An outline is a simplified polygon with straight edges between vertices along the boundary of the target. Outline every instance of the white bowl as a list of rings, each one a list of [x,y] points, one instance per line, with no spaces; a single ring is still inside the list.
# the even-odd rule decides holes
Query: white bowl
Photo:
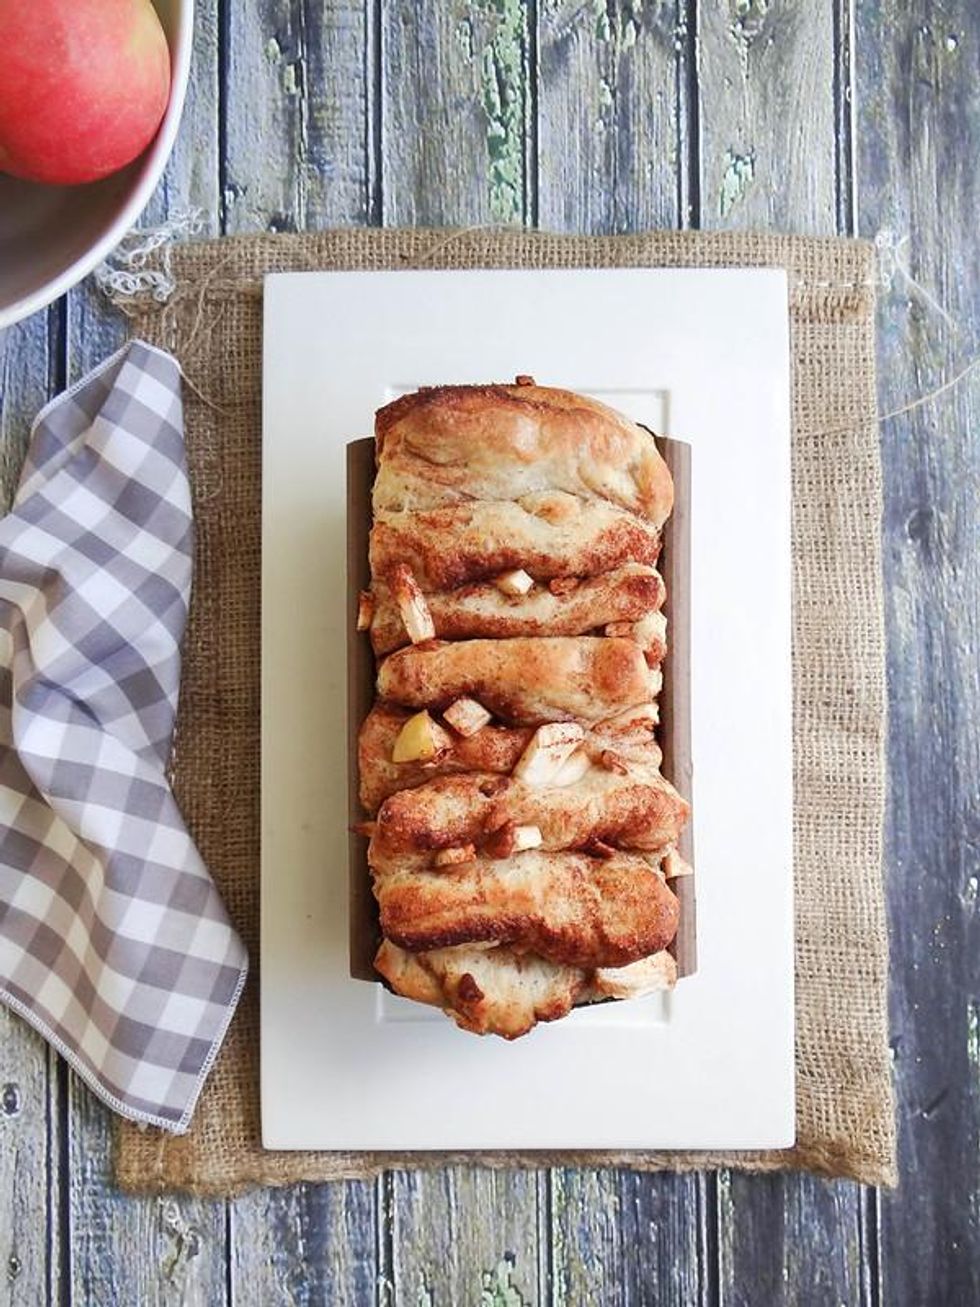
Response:
[[[155,140],[137,160],[118,173],[94,184],[72,187],[43,186],[0,175],[0,329],[44,307],[84,278],[118,243],[144,209],[166,165],[177,132],[189,74],[193,29],[193,0],[153,0],[171,47],[172,85],[169,105]]]

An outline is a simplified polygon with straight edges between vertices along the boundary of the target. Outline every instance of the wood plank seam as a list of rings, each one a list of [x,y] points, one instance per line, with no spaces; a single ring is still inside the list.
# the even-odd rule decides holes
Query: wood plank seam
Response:
[[[385,219],[384,210],[383,161],[384,141],[383,136],[384,58],[382,0],[365,0],[365,49],[364,53],[366,100],[365,108],[366,206],[366,221],[368,226],[383,226]]]
[[[71,1269],[70,1212],[69,1100],[68,1066],[52,1049],[49,1055],[49,1181],[51,1185],[48,1216],[49,1228],[49,1301],[51,1306],[70,1303],[72,1278]]]
[[[699,1235],[698,1259],[701,1272],[702,1296],[703,1307],[721,1307],[721,1288],[722,1278],[721,1255],[721,1199],[719,1191],[719,1173],[713,1172],[699,1175],[697,1195],[699,1210],[698,1225]]]
[[[376,1260],[376,1307],[392,1307],[395,1301],[394,1268],[395,1263],[394,1248],[395,1239],[394,1228],[394,1176],[392,1171],[385,1171],[376,1178],[375,1187]]]
[[[229,6],[221,1],[218,12],[217,47],[218,77],[217,82],[217,120],[216,127],[218,142],[217,164],[218,168],[218,229],[221,235],[227,235],[230,203],[232,199],[228,169],[228,139],[227,122],[228,118],[227,89],[229,81],[230,53],[231,43]]]
[[[678,226],[698,230],[701,225],[701,175],[702,171],[699,75],[699,0],[677,0],[676,81],[676,95],[675,112],[678,149],[677,184],[677,204]]]
[[[525,226],[536,228],[539,222],[538,186],[539,122],[538,96],[540,71],[539,62],[539,0],[526,0],[526,12],[525,21],[526,43],[525,63],[524,196],[523,221]]]
[[[855,170],[856,154],[855,143],[856,117],[854,64],[855,0],[834,0],[834,39],[836,56],[834,64],[835,90],[836,188],[837,192],[837,227],[840,235],[857,236],[857,182]]]

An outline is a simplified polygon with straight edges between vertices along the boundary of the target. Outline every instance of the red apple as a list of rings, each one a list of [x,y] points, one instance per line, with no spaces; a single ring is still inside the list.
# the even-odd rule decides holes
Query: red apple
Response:
[[[0,0],[0,170],[33,181],[66,184],[94,181],[117,170],[139,155],[154,137],[166,109],[170,88],[170,57],[166,39],[151,0]]]

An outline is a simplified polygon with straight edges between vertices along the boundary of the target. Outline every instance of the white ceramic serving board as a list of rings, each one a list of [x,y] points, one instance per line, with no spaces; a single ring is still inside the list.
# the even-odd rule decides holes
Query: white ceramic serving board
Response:
[[[319,273],[272,276],[265,284],[262,659],[262,871],[261,1058],[263,1142],[270,1149],[783,1148],[794,1139],[789,376],[787,285],[782,270],[630,270]],[[651,427],[692,444],[691,692],[699,969],[668,997],[581,1010],[512,1044],[461,1032],[451,1022],[348,977],[345,674],[345,445],[372,430],[374,409],[419,384],[508,380],[518,374],[597,395]]]

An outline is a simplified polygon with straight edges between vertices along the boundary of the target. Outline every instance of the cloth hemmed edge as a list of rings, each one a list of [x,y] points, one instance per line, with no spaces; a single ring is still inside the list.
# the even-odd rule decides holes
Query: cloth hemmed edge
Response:
[[[226,1036],[232,1018],[236,1010],[248,976],[249,966],[246,959],[219,1029],[211,1043],[208,1052],[196,1079],[192,1094],[180,1118],[175,1121],[128,1105],[106,1088],[95,1073],[82,1062],[77,1055],[49,1025],[21,1000],[10,993],[5,986],[0,985],[0,1001],[21,1018],[50,1044],[100,1101],[120,1116],[141,1126],[155,1126],[173,1135],[181,1135],[187,1132],[204,1085]]]

